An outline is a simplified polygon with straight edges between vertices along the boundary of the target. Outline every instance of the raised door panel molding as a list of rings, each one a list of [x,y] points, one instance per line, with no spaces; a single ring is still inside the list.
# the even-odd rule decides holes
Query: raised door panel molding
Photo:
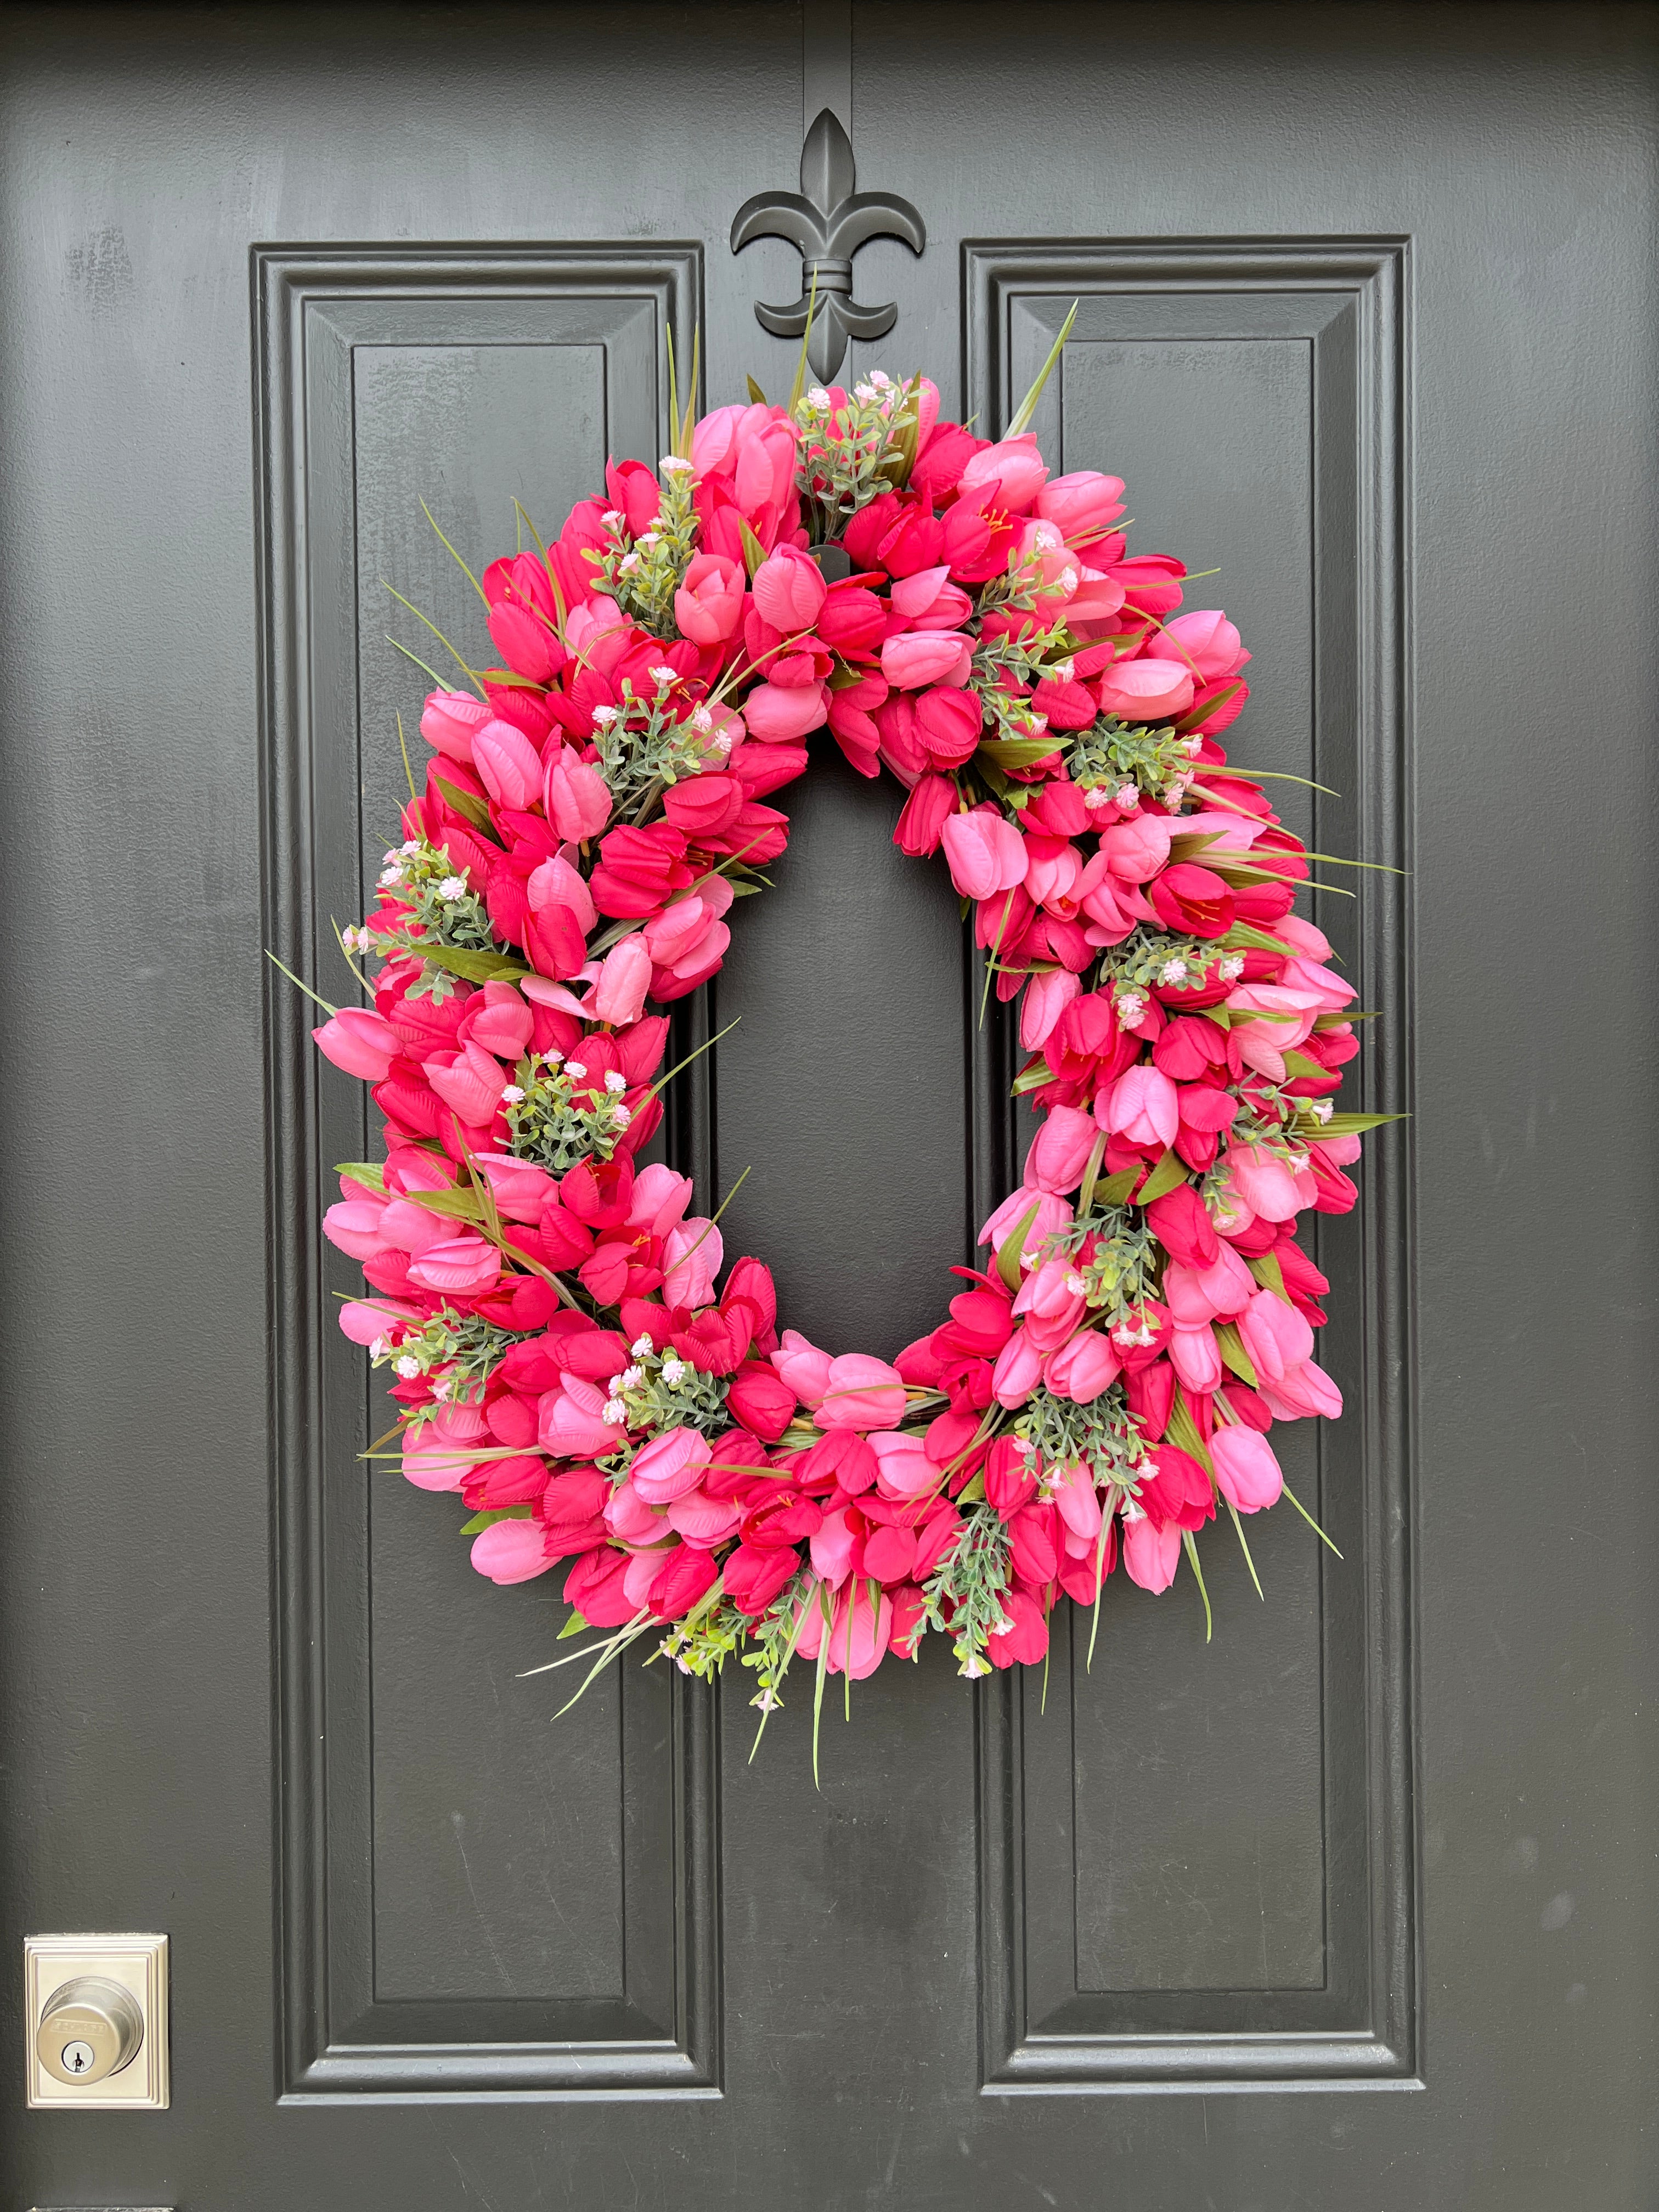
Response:
[[[1413,1372],[1409,1123],[1370,1140],[1354,1215],[1315,1218],[1315,1253],[1334,1285],[1321,1355],[1345,1389],[1344,1419],[1281,1431],[1287,1477],[1342,1552],[1333,1559],[1288,1506],[1247,1524],[1265,1607],[1224,1519],[1200,1540],[1217,1625],[1209,1647],[1191,1578],[1158,1601],[1112,1577],[1095,1629],[1085,1614],[1059,1627],[1046,1692],[1017,1669],[988,1686],[981,1707],[982,2083],[988,2093],[1416,2085],[1420,2075],[1408,1581]],[[1224,605],[1253,651],[1251,703],[1228,740],[1240,764],[1310,778],[1340,798],[1283,783],[1281,811],[1316,849],[1408,867],[1407,242],[1322,240],[968,242],[963,250],[966,408],[994,433],[1038,371],[1074,299],[1078,320],[1033,422],[1054,468],[1104,467],[1127,479],[1134,551],[1170,550],[1217,577],[1191,586],[1188,605]],[[1349,1075],[1352,1103],[1407,1111],[1412,1070],[1408,878],[1319,870],[1363,895],[1320,896],[1315,909],[1376,1018]],[[988,1032],[979,1051],[973,1120],[981,1218],[1017,1177],[1026,1118],[1006,1104],[1012,1042]]]
[[[356,1275],[319,1234],[325,1173],[372,1142],[362,1089],[319,1064],[299,994],[274,974],[268,1002],[274,1536],[273,1656],[279,1690],[280,2094],[291,2100],[719,2093],[719,1919],[714,1723],[709,1693],[658,1669],[614,1669],[555,1728],[567,1676],[517,1679],[553,1652],[556,1577],[505,1607],[453,1537],[458,1501],[424,1496],[361,1456],[391,1421],[383,1395],[331,1319]],[[668,444],[667,344],[689,361],[702,288],[700,247],[650,246],[260,248],[253,253],[267,944],[299,975],[345,980],[329,924],[358,917],[404,790],[396,708],[412,742],[420,700],[446,650],[385,588],[391,583],[458,642],[481,634],[474,587],[427,524],[422,499],[461,551],[514,544],[516,501],[544,538],[600,477],[606,453],[654,459]]]

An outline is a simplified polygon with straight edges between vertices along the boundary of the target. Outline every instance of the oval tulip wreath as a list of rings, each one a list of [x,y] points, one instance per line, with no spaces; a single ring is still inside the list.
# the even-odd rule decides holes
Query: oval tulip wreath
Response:
[[[384,1165],[349,1164],[325,1226],[373,1287],[343,1310],[345,1333],[396,1371],[403,1473],[420,1487],[462,1493],[476,1567],[503,1584],[565,1566],[574,1626],[602,1628],[595,1668],[643,1635],[697,1676],[738,1655],[769,1712],[794,1658],[855,1679],[941,1631],[966,1675],[1042,1658],[1058,1599],[1092,1605],[1117,1561],[1145,1590],[1164,1591],[1221,1504],[1236,1524],[1281,1495],[1271,1423],[1340,1412],[1340,1392],[1311,1356],[1326,1283],[1295,1241],[1301,1212],[1348,1210],[1363,1115],[1334,1114],[1330,1098],[1358,1046],[1325,936],[1291,908],[1311,858],[1217,740],[1246,702],[1239,632],[1218,611],[1181,613],[1182,564],[1125,550],[1119,480],[1091,471],[1052,477],[1026,429],[1036,390],[997,443],[939,419],[934,386],[873,374],[858,385],[684,416],[659,470],[616,463],[550,546],[493,562],[477,584],[499,667],[430,694],[420,725],[433,751],[365,923],[341,933],[373,1005],[336,1011],[314,1035],[331,1060],[368,1083],[386,1122]],[[805,769],[807,734],[825,724],[861,775],[888,767],[910,791],[894,835],[907,854],[943,854],[1030,1056],[1014,1087],[1045,1114],[1018,1188],[982,1227],[988,1254],[935,1328],[890,1362],[781,1332],[769,1270],[748,1256],[731,1267],[685,1176],[637,1158],[659,1121],[670,1004],[720,967],[732,903],[786,848],[787,820],[766,800]]]

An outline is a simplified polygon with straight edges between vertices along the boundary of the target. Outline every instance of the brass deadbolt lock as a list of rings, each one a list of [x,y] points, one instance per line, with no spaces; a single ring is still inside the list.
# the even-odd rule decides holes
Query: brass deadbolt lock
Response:
[[[101,1976],[81,1976],[64,1983],[48,1998],[35,2036],[36,2055],[42,2067],[56,2080],[69,2086],[90,2086],[123,2070],[137,2056],[143,2041],[143,2016],[133,1994],[121,1984]]]

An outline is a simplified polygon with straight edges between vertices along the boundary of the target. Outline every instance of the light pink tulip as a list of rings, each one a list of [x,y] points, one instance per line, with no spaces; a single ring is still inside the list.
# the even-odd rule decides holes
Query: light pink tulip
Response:
[[[368,1008],[345,1007],[311,1031],[314,1041],[328,1059],[351,1076],[370,1082],[381,1081],[403,1048],[394,1030],[376,1012]]]
[[[911,629],[955,629],[966,623],[974,609],[967,593],[949,581],[949,567],[940,564],[893,580],[888,595],[894,612]]]
[[[950,815],[943,824],[942,841],[953,884],[963,896],[982,900],[1010,890],[1022,884],[1028,866],[1024,841],[1018,829],[997,812],[976,811]]]
[[[457,1041],[475,1043],[500,1059],[514,1062],[528,1050],[533,1031],[532,1011],[511,982],[496,978],[485,983],[469,1002]]]
[[[963,495],[994,481],[1000,484],[994,504],[1010,514],[1022,514],[1039,495],[1049,474],[1038,452],[1036,433],[1027,432],[996,442],[969,459],[959,482]]]
[[[428,1247],[410,1265],[410,1279],[435,1292],[453,1296],[475,1296],[493,1288],[500,1276],[501,1254],[498,1248],[470,1231],[442,1239]]]
[[[672,1500],[666,1510],[666,1522],[688,1543],[697,1548],[710,1549],[736,1532],[741,1516],[732,1500],[712,1498],[699,1487]]]
[[[1295,1176],[1286,1164],[1260,1148],[1238,1142],[1231,1142],[1224,1153],[1226,1196],[1237,1201],[1245,1217],[1278,1222],[1291,1219],[1302,1206]]]
[[[576,868],[560,854],[540,863],[529,876],[525,890],[530,908],[536,912],[556,904],[569,908],[584,933],[592,932],[598,919],[587,884]]]
[[[642,936],[637,932],[619,942],[605,958],[591,1002],[593,1019],[623,1028],[638,1021],[642,1014],[651,979],[653,959]]]
[[[789,635],[811,628],[823,608],[828,589],[821,570],[809,555],[796,548],[785,546],[775,550],[755,573],[751,586],[756,607],[765,621],[775,629]]]
[[[1317,1415],[1334,1419],[1340,1416],[1343,1403],[1340,1390],[1331,1377],[1311,1358],[1286,1370],[1277,1382],[1261,1382],[1259,1392],[1274,1418],[1288,1420]]]
[[[1023,1185],[1013,1191],[993,1212],[980,1231],[976,1243],[989,1245],[997,1255],[1029,1215],[1031,1223],[1025,1235],[1024,1252],[1035,1257],[1046,1240],[1069,1225],[1074,1211],[1064,1197]]]
[[[1226,1004],[1232,1017],[1231,1036],[1245,1063],[1276,1083],[1285,1080],[1285,1053],[1301,1045],[1311,1032],[1313,1023],[1322,1007],[1321,993],[1291,989],[1271,984],[1242,984],[1230,993]],[[1247,1018],[1252,1012],[1267,1014],[1272,1018],[1253,1021]]]
[[[683,1218],[693,1192],[692,1180],[660,1163],[653,1163],[641,1170],[636,1177],[628,1217],[629,1226],[645,1230],[649,1235],[665,1237]]]
[[[1206,1324],[1194,1328],[1177,1328],[1172,1331],[1167,1353],[1180,1381],[1192,1392],[1211,1394],[1218,1389],[1224,1378],[1223,1364],[1212,1331]]]
[[[953,631],[927,630],[900,633],[886,639],[881,648],[881,669],[888,682],[897,690],[914,690],[935,684],[959,686],[966,683],[971,662],[971,641]]]
[[[1097,1095],[1093,1112],[1099,1125],[1133,1145],[1170,1147],[1180,1128],[1179,1097],[1174,1082],[1158,1068],[1142,1062],[1126,1070],[1109,1089]]]
[[[1265,1436],[1243,1424],[1218,1426],[1209,1444],[1218,1485],[1224,1497],[1241,1512],[1252,1512],[1273,1506],[1282,1492],[1283,1480],[1279,1463]]]
[[[472,740],[475,734],[494,719],[494,709],[485,702],[470,695],[439,690],[428,696],[420,724],[422,733],[434,749],[450,757],[470,763],[472,759]]]
[[[1078,975],[1063,969],[1033,974],[1024,989],[1020,1014],[1020,1036],[1023,1047],[1029,1051],[1040,1050],[1055,1027],[1068,1004],[1079,994],[1081,985]]]
[[[1060,1106],[1053,1109],[1039,1128],[1024,1163],[1024,1181],[1028,1188],[1063,1195],[1078,1188],[1082,1180],[1097,1133],[1091,1117],[1079,1109]]]
[[[1091,1403],[1116,1379],[1121,1369],[1119,1356],[1103,1331],[1084,1328],[1045,1361],[1044,1379],[1051,1392],[1080,1404]]]
[[[614,1492],[603,1508],[603,1517],[607,1528],[619,1541],[630,1546],[645,1546],[660,1540],[665,1527],[663,1510],[647,1502],[629,1479]]]
[[[698,1307],[708,1302],[723,1259],[723,1243],[718,1228],[707,1219],[692,1217],[672,1230],[666,1239],[663,1295],[670,1304]]]
[[[500,1586],[526,1582],[548,1571],[556,1562],[546,1555],[545,1531],[534,1518],[509,1517],[491,1523],[477,1535],[471,1549],[471,1562],[474,1569]]]
[[[1240,1335],[1259,1377],[1273,1383],[1281,1381],[1287,1370],[1311,1358],[1314,1346],[1313,1330],[1304,1315],[1271,1290],[1261,1288],[1250,1298],[1238,1321]]]
[[[826,1389],[816,1412],[820,1428],[889,1429],[903,1418],[906,1405],[904,1381],[896,1370],[873,1356],[855,1353],[838,1356],[830,1361]]]
[[[493,1448],[495,1441],[479,1407],[445,1404],[416,1428],[405,1431],[402,1453],[402,1473],[413,1486],[429,1491],[450,1491],[459,1488],[477,1463],[477,1452]]]
[[[1173,817],[1141,813],[1130,820],[1109,823],[1100,835],[1100,851],[1111,874],[1130,884],[1143,884],[1158,873],[1168,863],[1170,842],[1176,825]]]
[[[816,1409],[829,1387],[831,1358],[794,1329],[784,1330],[780,1348],[770,1355],[771,1364],[808,1409]]]
[[[1100,700],[1104,711],[1129,724],[1158,723],[1180,716],[1192,703],[1195,690],[1193,673],[1182,664],[1176,661],[1148,659],[1117,663],[1104,672],[1100,680]]]
[[[1068,538],[1097,534],[1122,514],[1123,481],[1094,471],[1081,471],[1051,478],[1042,486],[1035,499],[1036,514],[1057,524]]]
[[[768,682],[759,684],[747,695],[743,709],[750,736],[761,741],[795,743],[824,722],[828,710],[828,688],[819,682],[801,686],[785,686]]]
[[[548,1205],[557,1198],[556,1178],[538,1165],[508,1154],[478,1153],[472,1155],[471,1164],[489,1186],[500,1212],[509,1220],[531,1224],[538,1223]]]
[[[711,1457],[710,1445],[699,1431],[683,1426],[656,1437],[641,1448],[629,1466],[629,1479],[640,1498],[653,1505],[665,1505],[697,1488]]]
[[[1181,1555],[1182,1531],[1174,1521],[1160,1530],[1146,1515],[1134,1521],[1125,1520],[1121,1534],[1125,1569],[1133,1582],[1154,1595],[1168,1590],[1174,1579]]]
[[[598,836],[608,823],[611,809],[611,794],[598,769],[582,760],[572,747],[563,746],[550,757],[544,775],[544,808],[561,839],[577,843]]]
[[[558,1457],[584,1459],[615,1452],[623,1439],[623,1429],[604,1421],[605,1394],[586,1379],[568,1373],[562,1375],[560,1389],[543,1394],[538,1401],[538,1441],[544,1448]]]
[[[927,1454],[923,1438],[890,1431],[878,1431],[869,1436],[868,1443],[877,1462],[876,1489],[880,1496],[895,1502],[927,1494],[939,1485],[941,1469]]]
[[[876,1670],[885,1653],[891,1631],[892,1606],[884,1592],[873,1607],[861,1578],[842,1589],[835,1604],[833,1619],[827,1629],[823,1624],[816,1590],[808,1601],[810,1608],[797,1648],[805,1658],[816,1661],[822,1645],[828,1674],[847,1674],[851,1680],[863,1680]]]
[[[1026,1328],[1017,1329],[1000,1352],[993,1371],[992,1391],[1000,1404],[1011,1408],[1026,1401],[1042,1379],[1042,1354]]]
[[[818,1529],[811,1536],[809,1547],[812,1570],[823,1583],[837,1590],[850,1571],[858,1540],[842,1508],[825,1516]]]
[[[527,737],[514,725],[498,718],[487,722],[473,734],[472,757],[479,775],[491,795],[505,806],[519,811],[532,806],[541,795],[544,770],[540,755]]]
[[[422,1317],[416,1308],[390,1298],[374,1302],[365,1300],[347,1301],[339,1310],[339,1327],[349,1340],[366,1348],[387,1337],[399,1322],[417,1322]]]
[[[1165,635],[1207,684],[1231,677],[1252,658],[1243,647],[1239,630],[1220,611],[1192,611],[1178,616],[1165,624]]]

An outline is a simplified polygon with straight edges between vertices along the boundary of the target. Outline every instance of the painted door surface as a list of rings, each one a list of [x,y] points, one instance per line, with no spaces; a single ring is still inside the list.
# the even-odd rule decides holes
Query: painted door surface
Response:
[[[5,16],[2,463],[6,2203],[182,2212],[527,2212],[532,2206],[1625,2211],[1659,2195],[1653,2008],[1653,15],[1648,8],[1034,5],[11,10]],[[331,1326],[350,1272],[318,1231],[325,1170],[363,1155],[357,1086],[318,1066],[265,947],[325,976],[330,920],[359,916],[402,781],[394,716],[422,689],[387,633],[414,640],[384,579],[445,628],[470,623],[469,590],[421,516],[424,500],[474,565],[512,545],[516,495],[544,531],[597,479],[606,454],[665,447],[666,346],[701,333],[708,403],[788,385],[793,347],[758,328],[755,301],[788,301],[799,256],[763,240],[734,256],[734,212],[795,180],[809,105],[850,119],[861,188],[904,196],[927,227],[921,257],[878,240],[859,255],[857,296],[900,309],[850,363],[928,369],[949,409],[994,431],[1079,301],[1076,331],[1036,426],[1055,466],[1103,465],[1129,483],[1135,544],[1219,571],[1197,604],[1220,603],[1256,655],[1236,757],[1328,786],[1291,818],[1321,848],[1403,872],[1321,913],[1377,1017],[1352,1103],[1410,1114],[1370,1144],[1359,1210],[1321,1222],[1346,1416],[1296,1462],[1342,1559],[1288,1512],[1261,1527],[1264,1606],[1218,1541],[1212,1642],[1188,1581],[1163,1601],[1109,1585],[1092,1673],[1059,1636],[1042,1679],[967,1686],[933,1640],[825,1720],[821,1790],[793,1698],[748,1764],[752,1717],[738,1680],[716,1698],[636,1666],[555,1723],[557,1580],[498,1591],[470,1572],[453,1504],[356,1457],[386,1423],[355,1352]],[[821,1342],[890,1352],[933,1324],[979,1221],[1018,1174],[1007,1039],[976,1024],[977,981],[942,868],[904,861],[889,842],[899,794],[860,782],[830,747],[788,798],[794,828],[774,890],[748,904],[711,1004],[695,1018],[740,1024],[680,1103],[672,1135],[720,1193],[752,1169],[723,1227],[775,1268],[787,1318]],[[17,1940],[27,1931],[165,1929],[173,1941],[170,2111],[25,2115]]]

